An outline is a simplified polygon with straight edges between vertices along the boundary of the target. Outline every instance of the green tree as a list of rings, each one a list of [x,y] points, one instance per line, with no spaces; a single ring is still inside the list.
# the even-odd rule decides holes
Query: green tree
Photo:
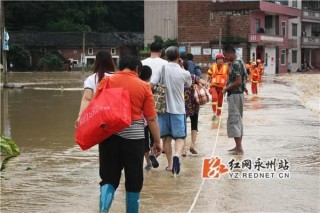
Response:
[[[165,47],[165,49],[171,46],[178,46],[178,44],[177,39],[168,39],[164,42],[163,47],[164,49]]]
[[[30,60],[30,56],[31,58],[30,52],[23,47],[23,46],[15,44],[11,45],[7,55],[8,59],[8,63],[12,63],[13,65],[13,70],[23,71],[27,71],[31,67]]]
[[[37,69],[43,71],[63,71],[64,69],[64,63],[60,57],[55,54],[50,53],[46,53],[39,61],[37,65]]]
[[[162,37],[158,35],[155,35],[154,38],[154,42],[158,42],[162,44],[163,45],[163,49],[165,49],[170,46],[178,46],[178,44],[177,39],[167,39],[165,42]]]
[[[106,17],[106,21],[112,26],[119,31],[128,32],[143,32],[144,30],[144,1],[111,1],[106,3],[109,9],[109,12]]]
[[[158,42],[162,44],[164,43],[164,42],[161,36],[157,35],[155,35],[154,38],[154,42]]]
[[[132,32],[142,32],[144,29],[144,5],[143,1],[17,1],[5,1],[5,20],[8,31],[42,31],[69,32],[76,31],[80,32],[84,31],[105,32],[115,31]]]
[[[91,28],[87,25],[74,24],[72,21],[66,19],[62,19],[55,22],[50,23],[48,26],[48,31],[53,32],[77,32],[81,31],[90,32],[91,30]]]

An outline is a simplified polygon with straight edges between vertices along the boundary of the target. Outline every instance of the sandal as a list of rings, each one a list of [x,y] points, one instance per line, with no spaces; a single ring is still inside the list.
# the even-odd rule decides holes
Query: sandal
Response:
[[[152,166],[153,165],[146,165],[144,169],[147,171],[151,170]]]
[[[186,150],[182,150],[182,156],[185,157],[187,156],[187,151]]]
[[[172,169],[169,169],[169,167],[166,167],[165,170],[169,172],[172,172]]]
[[[199,153],[192,147],[190,147],[190,151],[193,155],[197,155]]]
[[[150,158],[151,163],[153,168],[155,168],[159,167],[159,162],[158,162],[156,157],[154,155],[150,155],[149,160]]]
[[[178,157],[176,156],[174,156],[173,159],[173,163],[172,174],[176,175],[179,174],[180,170],[180,162]]]

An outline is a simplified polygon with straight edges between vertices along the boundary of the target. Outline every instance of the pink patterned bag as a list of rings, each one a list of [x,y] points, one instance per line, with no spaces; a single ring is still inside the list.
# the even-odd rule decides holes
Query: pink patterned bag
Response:
[[[194,97],[196,101],[199,105],[203,105],[209,102],[209,95],[207,90],[206,89],[206,88],[199,84],[195,84],[194,87]]]

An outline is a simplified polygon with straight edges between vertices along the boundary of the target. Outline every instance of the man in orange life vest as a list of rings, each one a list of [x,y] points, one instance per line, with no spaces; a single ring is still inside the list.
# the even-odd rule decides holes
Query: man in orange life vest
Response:
[[[264,73],[264,69],[262,61],[259,59],[257,59],[257,67],[259,71],[259,76],[258,81],[261,85],[262,83],[262,76]]]
[[[258,94],[258,91],[257,86],[259,82],[258,83],[260,74],[259,71],[260,71],[258,67],[257,67],[255,62],[251,62],[250,74],[250,78],[251,84],[252,94]]]
[[[225,86],[226,85],[229,71],[229,67],[228,65],[224,63],[224,56],[221,52],[216,55],[216,63],[213,64],[210,68],[207,73],[207,82],[209,83],[210,87],[210,92],[212,96],[212,107],[214,114],[212,120],[215,120],[217,116],[220,116],[222,107],[223,99],[223,95],[222,90]]]

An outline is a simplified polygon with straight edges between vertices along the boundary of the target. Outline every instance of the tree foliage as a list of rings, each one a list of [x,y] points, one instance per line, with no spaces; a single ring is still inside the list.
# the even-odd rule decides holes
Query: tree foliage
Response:
[[[39,70],[50,71],[60,71],[64,70],[64,63],[60,57],[58,55],[50,53],[46,53],[39,61],[37,65],[37,69]]]
[[[144,5],[143,1],[5,1],[5,19],[7,31],[37,31],[60,32],[80,32],[84,31],[105,32],[115,31],[132,32],[142,32],[144,28],[144,11],[143,9]]]
[[[163,49],[162,54],[164,54],[164,50],[169,47],[172,46],[178,46],[178,44],[177,39],[167,39],[165,42],[162,37],[158,35],[155,35],[154,38],[154,42],[157,42],[161,44],[163,48],[161,49]],[[146,55],[150,54],[150,48],[151,44],[147,44],[147,47],[146,47],[142,50],[139,52],[140,56],[142,56],[146,57]]]
[[[10,158],[18,156],[20,153],[19,147],[16,144],[12,139],[4,137],[2,134],[0,137],[0,145],[1,155],[4,155],[3,161],[1,163],[1,171],[4,169],[6,164]]]
[[[178,46],[178,44],[177,39],[168,39],[164,41],[161,36],[157,35],[155,35],[154,38],[154,42],[158,42],[162,44],[163,48],[164,49],[165,49],[171,46]]]
[[[30,63],[30,52],[23,47],[23,46],[15,44],[11,45],[9,50],[8,53],[8,63],[12,63],[13,65],[13,70],[26,71],[30,68],[31,64]]]

